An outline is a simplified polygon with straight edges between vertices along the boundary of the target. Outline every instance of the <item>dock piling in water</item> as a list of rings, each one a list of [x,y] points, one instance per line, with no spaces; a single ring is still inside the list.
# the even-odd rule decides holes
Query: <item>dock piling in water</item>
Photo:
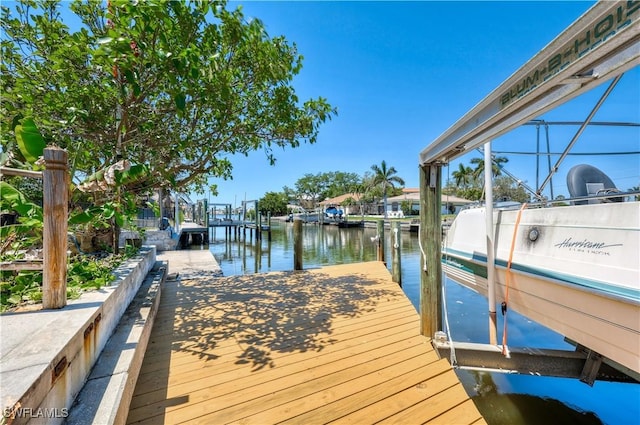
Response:
[[[378,220],[377,223],[377,260],[380,261],[385,262],[384,243],[384,220]]]
[[[302,251],[302,220],[299,218],[295,218],[293,222],[293,229],[294,251],[294,270],[303,270]]]

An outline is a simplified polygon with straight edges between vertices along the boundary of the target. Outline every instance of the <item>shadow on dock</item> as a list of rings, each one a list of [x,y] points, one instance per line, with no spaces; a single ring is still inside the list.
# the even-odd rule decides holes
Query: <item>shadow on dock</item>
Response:
[[[277,423],[288,420],[299,423],[315,423],[346,418],[358,422],[376,415],[401,420],[413,417],[430,418],[452,415],[466,423],[484,423],[445,359],[439,360],[428,339],[419,335],[419,320],[416,312],[381,262],[372,262],[310,270],[202,279],[192,274],[167,283],[130,408],[128,423],[174,423],[185,421],[204,423]]]

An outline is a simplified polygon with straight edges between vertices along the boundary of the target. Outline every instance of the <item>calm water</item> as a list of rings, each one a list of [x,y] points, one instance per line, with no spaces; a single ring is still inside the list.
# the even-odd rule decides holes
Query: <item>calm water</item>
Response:
[[[640,424],[640,385],[596,382],[592,388],[576,380],[544,377],[472,372],[457,370],[459,378],[489,424],[538,424],[542,425],[561,424]],[[274,222],[271,242],[267,241],[265,235],[262,243],[226,241],[224,229],[213,230],[210,248],[226,275],[289,270],[293,269],[293,233],[291,224]],[[304,253],[303,268],[375,260],[375,246],[371,239],[376,236],[376,229],[339,229],[334,226],[305,225],[303,239]],[[452,336],[455,341],[488,342],[488,319],[486,299],[454,282],[448,280],[445,285],[445,296]],[[564,342],[563,337],[511,311],[509,317],[509,345],[573,350],[572,346]],[[419,249],[417,236],[405,232],[401,234],[403,290],[417,309],[419,305]],[[388,229],[385,242],[389,245],[390,234]],[[385,251],[390,256],[388,245]]]

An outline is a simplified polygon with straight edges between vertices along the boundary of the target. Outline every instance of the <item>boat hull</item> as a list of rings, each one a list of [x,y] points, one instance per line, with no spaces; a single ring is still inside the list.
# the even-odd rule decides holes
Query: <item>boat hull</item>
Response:
[[[640,374],[640,229],[640,202],[631,202],[522,210],[520,224],[516,227],[517,210],[499,211],[494,212],[494,227],[496,298],[497,304],[507,301],[508,307],[631,370]],[[444,241],[443,258],[443,270],[454,280],[486,296],[488,292],[484,208],[462,211],[450,228]],[[516,235],[509,278],[507,283],[507,267],[514,231]]]

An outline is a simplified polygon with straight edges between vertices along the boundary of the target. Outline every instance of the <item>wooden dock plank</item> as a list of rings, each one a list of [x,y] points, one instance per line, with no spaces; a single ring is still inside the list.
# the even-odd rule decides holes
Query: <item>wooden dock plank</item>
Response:
[[[480,415],[474,403],[470,398],[454,409],[446,412],[439,416],[438,416],[427,422],[430,425],[448,425],[461,423],[468,424],[477,424],[484,423],[484,419]]]
[[[171,386],[171,391],[166,394],[171,397],[190,394],[191,401],[200,398],[207,400],[212,397],[216,397],[215,404],[221,403],[222,407],[230,406],[242,402],[252,395],[257,398],[274,390],[274,383],[285,388],[295,382],[302,384],[312,378],[311,374],[322,374],[325,370],[330,371],[345,367],[353,363],[364,362],[377,355],[382,356],[387,355],[389,351],[403,349],[410,347],[411,339],[380,346],[381,342],[376,341],[375,344],[365,344],[350,350],[343,350],[321,356],[315,356],[307,361],[287,366],[282,366],[268,373],[246,374],[247,368],[238,369],[237,365],[225,375],[215,375],[215,380],[219,385],[215,388],[210,388],[210,381],[204,373],[192,380],[186,380],[179,376],[175,380],[176,384]],[[142,404],[152,402],[157,394],[153,393],[136,401]],[[156,403],[155,409],[163,409],[167,406]],[[200,407],[206,410],[213,407],[209,405]],[[167,407],[167,411],[172,411],[179,408]]]
[[[213,401],[200,404],[198,413],[203,413],[194,421],[188,423],[236,423],[240,421],[247,423],[276,423],[291,414],[287,409],[278,409],[281,405],[286,403],[290,400],[313,396],[317,392],[343,382],[347,382],[361,375],[373,374],[383,367],[389,367],[408,356],[415,362],[423,351],[418,347],[411,347],[406,354],[400,353],[386,354],[384,350],[379,353],[371,353],[375,356],[381,355],[377,362],[367,361],[368,356],[364,354],[314,368],[255,385],[249,390],[243,390],[217,398]],[[254,421],[247,421],[246,415],[254,415]],[[180,412],[176,412],[175,419],[183,417]],[[173,419],[171,415],[166,415],[168,419]]]
[[[420,422],[427,421],[436,418],[436,417],[456,408],[469,398],[461,385],[450,386],[445,389],[441,389],[432,396],[424,397],[420,402],[404,408],[393,415],[380,422],[382,424],[399,424],[416,422],[416,417],[420,417]],[[402,395],[397,396],[402,397]]]
[[[413,329],[406,330],[398,329],[394,334],[394,339],[390,339],[388,334],[379,332],[369,333],[346,341],[338,342],[329,349],[323,351],[321,355],[314,352],[309,352],[302,355],[283,355],[279,360],[282,367],[297,363],[299,367],[305,367],[306,363],[318,362],[320,356],[331,355],[339,350],[339,355],[344,356],[354,355],[370,347],[376,347],[372,344],[380,345],[401,342],[416,334]],[[210,362],[203,367],[202,362],[194,362],[172,366],[170,372],[168,384],[174,385],[186,379],[195,379],[215,376],[220,381],[226,375],[232,374],[232,379],[236,379],[241,374],[245,376],[256,375],[249,369],[238,370],[235,360],[230,360],[225,362],[213,364]],[[159,379],[155,373],[143,373],[138,380],[142,383],[157,384]],[[224,352],[229,358],[233,359],[233,346]]]
[[[294,272],[212,278],[189,278],[167,283],[131,405],[127,424],[224,423],[363,423],[371,423],[373,418],[393,421],[411,416],[411,423],[450,418],[462,423],[484,423],[445,359],[439,360],[428,339],[419,335],[419,317],[382,263],[370,262]]]
[[[346,417],[351,414],[354,419],[368,423],[373,423],[372,418],[365,415],[359,415],[359,419],[355,414],[373,406],[369,411],[378,408],[379,403],[384,402],[400,388],[404,389],[408,385],[412,385],[417,376],[430,375],[437,375],[450,369],[448,365],[438,360],[436,355],[430,363],[428,357],[423,357],[419,363],[411,358],[409,363],[402,364],[400,363],[380,374],[375,382],[366,379],[364,387],[359,386],[357,382],[353,382],[344,394],[333,394],[336,400],[331,400],[327,397],[327,404],[290,419],[288,423],[308,423],[313,422],[315,418],[321,418],[326,422],[347,423]]]

